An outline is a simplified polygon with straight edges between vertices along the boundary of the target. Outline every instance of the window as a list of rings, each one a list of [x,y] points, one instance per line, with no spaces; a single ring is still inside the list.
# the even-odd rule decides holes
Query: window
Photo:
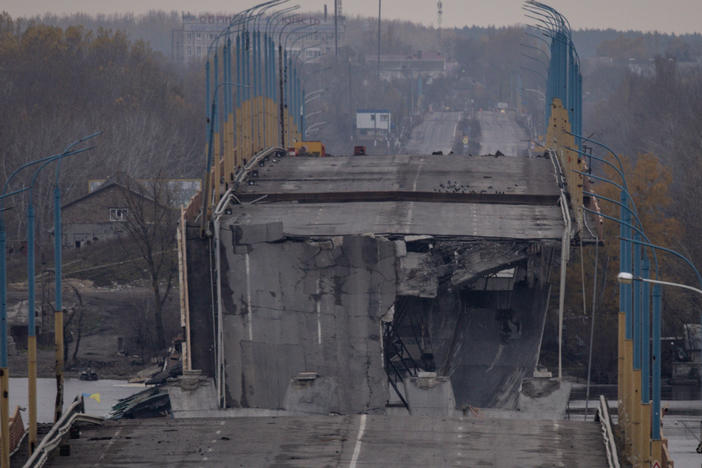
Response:
[[[380,114],[380,121],[383,122],[387,122],[389,117],[389,115],[387,114]]]
[[[127,220],[127,208],[109,208],[109,220],[113,222],[123,222]]]

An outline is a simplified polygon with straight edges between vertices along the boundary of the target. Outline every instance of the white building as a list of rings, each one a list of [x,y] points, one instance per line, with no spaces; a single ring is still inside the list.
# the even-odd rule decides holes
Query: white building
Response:
[[[204,14],[196,15],[188,13],[182,13],[182,28],[172,30],[172,55],[174,59],[183,62],[206,57],[208,52],[208,48],[215,37],[231,23],[233,16]],[[325,20],[313,15],[294,15],[289,18],[287,22],[314,24],[312,28],[295,33],[288,39],[289,49],[296,54],[304,50],[303,61],[317,62],[320,56],[334,54],[335,36],[337,31],[340,39],[343,35],[344,29],[343,17],[335,29],[333,18]],[[265,21],[260,23],[265,26]]]
[[[172,30],[172,52],[173,58],[179,61],[185,62],[207,56],[209,46],[217,35],[230,24],[233,16],[202,14],[198,16],[186,13],[182,13],[182,28]]]
[[[365,109],[356,111],[356,129],[359,136],[368,136],[385,135],[389,133],[392,127],[391,116],[390,111],[386,110]]]

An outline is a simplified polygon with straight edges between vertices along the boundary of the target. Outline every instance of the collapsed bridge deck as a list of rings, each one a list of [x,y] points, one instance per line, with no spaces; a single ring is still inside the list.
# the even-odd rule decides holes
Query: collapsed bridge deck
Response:
[[[541,158],[424,156],[397,155],[376,157],[292,158],[273,159],[257,170],[237,195],[242,202],[256,201],[266,203],[234,207],[231,220],[235,224],[261,224],[282,220],[286,235],[299,235],[402,234],[519,239],[560,239],[563,222],[557,204],[559,194],[550,160]]]
[[[564,228],[558,200],[560,193],[549,158],[426,156],[401,155],[372,157],[274,158],[263,160],[236,191],[226,209],[215,216],[214,255],[207,254],[205,244],[192,240],[190,249],[202,254],[188,261],[195,272],[213,258],[214,295],[206,299],[202,292],[212,289],[207,275],[190,274],[191,308],[204,312],[191,320],[194,345],[193,366],[209,370],[218,379],[221,402],[228,407],[297,408],[310,396],[301,396],[290,380],[302,371],[313,371],[320,375],[313,412],[383,411],[386,404],[399,401],[411,407],[409,381],[427,370],[450,380],[455,405],[514,407],[522,377],[529,376],[536,365],[543,329],[550,269]]]

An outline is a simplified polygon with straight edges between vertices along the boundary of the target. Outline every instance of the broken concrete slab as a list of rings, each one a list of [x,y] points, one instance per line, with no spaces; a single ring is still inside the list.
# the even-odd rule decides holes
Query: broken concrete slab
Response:
[[[394,244],[386,239],[363,236],[348,236],[325,245],[326,251],[315,241],[285,240],[281,242],[255,244],[243,255],[227,247],[234,233],[222,230],[222,297],[226,394],[227,405],[233,407],[283,408],[290,379],[300,371],[314,370],[337,381],[339,390],[339,412],[382,411],[387,400],[386,376],[381,363],[380,318],[393,303],[396,293]],[[328,252],[333,262],[323,261],[319,267],[321,252]]]
[[[278,241],[284,238],[283,226],[283,222],[271,222],[260,224],[252,224],[232,225],[231,229],[234,234],[234,244],[253,244],[265,242],[273,242]]]
[[[339,397],[337,380],[332,377],[319,376],[309,379],[300,378],[298,376],[291,378],[286,391],[284,402],[284,408],[289,412],[293,414],[321,414],[340,413]]]
[[[456,259],[456,267],[453,272],[451,278],[451,284],[454,286],[464,285],[482,276],[494,273],[506,267],[528,259],[528,244],[524,243],[517,243],[505,242],[501,243],[493,242],[481,242],[473,245],[468,249],[462,252],[457,252]]]
[[[438,376],[434,373],[423,373],[416,377],[410,377],[405,380],[406,397],[408,402],[411,414],[415,416],[450,416],[454,414],[456,405],[450,379],[449,377]]]
[[[436,269],[433,265],[432,257],[430,253],[405,252],[405,255],[398,258],[397,279],[398,277],[398,295],[403,295],[430,298],[436,297],[438,290],[438,277],[436,273]]]

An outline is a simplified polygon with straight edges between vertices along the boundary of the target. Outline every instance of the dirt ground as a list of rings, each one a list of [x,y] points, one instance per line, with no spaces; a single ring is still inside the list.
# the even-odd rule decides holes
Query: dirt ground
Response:
[[[89,280],[65,280],[63,299],[66,312],[65,320],[70,321],[66,334],[67,348],[66,375],[76,377],[84,370],[89,368],[95,371],[101,379],[105,378],[124,379],[134,376],[140,370],[151,365],[152,358],[157,359],[149,350],[153,341],[153,294],[150,288],[138,284],[126,285],[96,286]],[[51,377],[55,375],[55,352],[53,322],[53,309],[46,306],[37,319],[38,331],[38,341],[37,372],[39,377]],[[16,352],[9,356],[10,376],[15,377],[27,376],[26,338],[20,335],[16,337]],[[164,323],[167,336],[174,336],[179,331],[178,289],[172,291],[166,304]],[[26,283],[9,285],[8,292],[8,307],[27,299]],[[54,291],[52,287],[41,291],[53,302]],[[80,328],[80,340],[78,354],[73,358]],[[39,281],[37,287],[37,308],[41,302]]]

